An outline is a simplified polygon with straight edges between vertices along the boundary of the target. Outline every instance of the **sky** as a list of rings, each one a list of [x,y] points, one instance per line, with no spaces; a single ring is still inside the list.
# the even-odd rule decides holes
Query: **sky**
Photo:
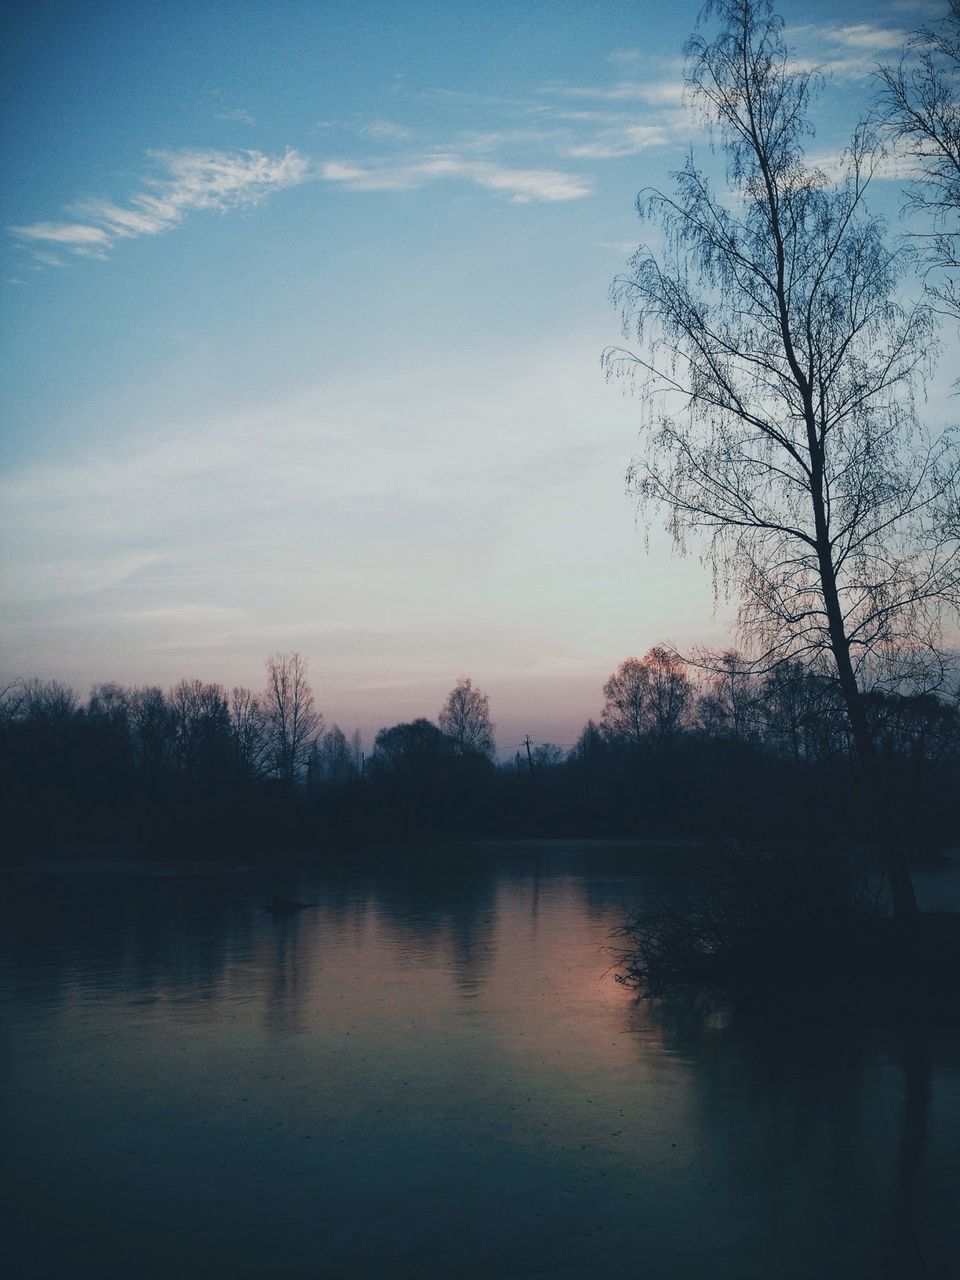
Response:
[[[715,604],[709,573],[694,556],[679,559],[656,526],[646,539],[624,477],[638,444],[639,406],[600,370],[601,351],[621,336],[608,288],[643,236],[633,205],[641,187],[666,184],[691,145],[705,159],[708,145],[682,103],[682,44],[695,26],[699,3],[481,0],[274,0],[269,5],[201,0],[35,1],[8,14],[2,57],[4,175],[0,204],[0,372],[4,418],[0,448],[0,673],[65,679],[83,695],[99,680],[169,685],[185,675],[260,688],[267,654],[297,650],[308,658],[314,692],[328,722],[363,731],[437,711],[455,680],[466,673],[488,693],[502,749],[526,734],[567,745],[602,704],[601,685],[620,660],[665,640],[683,647],[729,641],[732,610]],[[796,53],[830,68],[813,150],[834,151],[869,99],[871,71],[936,4],[788,1],[780,6]],[[877,197],[896,219],[897,183],[883,182]]]

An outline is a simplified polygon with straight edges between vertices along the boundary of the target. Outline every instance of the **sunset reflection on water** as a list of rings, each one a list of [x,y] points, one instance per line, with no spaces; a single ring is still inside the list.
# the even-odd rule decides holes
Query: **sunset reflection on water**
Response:
[[[357,870],[157,876],[48,872],[6,876],[11,910],[0,999],[7,1063],[3,1130],[17,1275],[410,1275],[589,1276],[630,1265],[667,1276],[793,1277],[902,1275],[906,1262],[942,1270],[960,1245],[953,1204],[959,1188],[960,1040],[956,1028],[869,1023],[777,1023],[639,1003],[614,981],[611,936],[629,909],[662,886],[663,859],[617,847],[571,851],[525,847],[446,854],[438,862]],[[277,889],[313,905],[277,920],[261,909]]]

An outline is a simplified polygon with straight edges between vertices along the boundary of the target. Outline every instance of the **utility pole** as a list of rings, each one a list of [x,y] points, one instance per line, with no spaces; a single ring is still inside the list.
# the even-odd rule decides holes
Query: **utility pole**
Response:
[[[523,740],[523,745],[525,746],[530,774],[533,775],[534,769],[531,751],[531,740],[528,733]]]

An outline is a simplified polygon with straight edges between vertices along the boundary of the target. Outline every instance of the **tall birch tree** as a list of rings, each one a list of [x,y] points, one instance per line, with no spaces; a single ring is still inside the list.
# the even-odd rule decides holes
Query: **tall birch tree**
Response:
[[[741,629],[765,664],[828,657],[839,684],[857,753],[869,786],[897,917],[908,921],[917,911],[903,843],[883,785],[863,694],[870,673],[891,656],[937,651],[944,608],[956,607],[958,583],[957,458],[952,436],[925,434],[915,412],[914,387],[934,340],[929,307],[903,303],[899,286],[909,266],[904,251],[888,246],[882,223],[867,210],[864,197],[882,154],[866,128],[857,129],[843,157],[841,177],[830,178],[804,154],[819,76],[791,58],[770,0],[717,0],[704,12],[720,26],[712,38],[697,33],[687,44],[686,90],[726,160],[726,190],[718,191],[691,155],[668,191],[641,191],[637,210],[662,230],[663,251],[638,250],[613,290],[632,349],[610,349],[603,358],[610,373],[633,375],[645,409],[642,451],[628,475],[643,508],[665,511],[668,530],[682,549],[693,534],[703,547],[720,591],[739,598]]]

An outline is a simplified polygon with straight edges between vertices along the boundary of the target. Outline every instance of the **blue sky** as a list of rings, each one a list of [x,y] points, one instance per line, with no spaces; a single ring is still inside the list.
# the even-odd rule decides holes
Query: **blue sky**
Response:
[[[2,369],[5,426],[1,447],[3,672],[66,678],[83,692],[96,680],[169,683],[186,674],[259,687],[264,656],[278,648],[305,653],[326,718],[366,730],[418,714],[433,715],[456,677],[466,672],[489,691],[503,743],[525,731],[565,743],[599,706],[602,681],[622,658],[660,641],[720,642],[730,625],[696,559],[678,560],[656,532],[647,553],[623,479],[637,441],[638,406],[602,380],[599,352],[620,333],[606,290],[641,234],[632,205],[639,187],[665,183],[691,143],[705,150],[680,102],[682,44],[695,22],[698,4],[490,3],[39,3],[13,14],[3,52]],[[797,53],[833,67],[813,149],[831,152],[867,101],[870,71],[934,5],[785,3],[782,7]],[[896,212],[895,183],[877,193]]]

